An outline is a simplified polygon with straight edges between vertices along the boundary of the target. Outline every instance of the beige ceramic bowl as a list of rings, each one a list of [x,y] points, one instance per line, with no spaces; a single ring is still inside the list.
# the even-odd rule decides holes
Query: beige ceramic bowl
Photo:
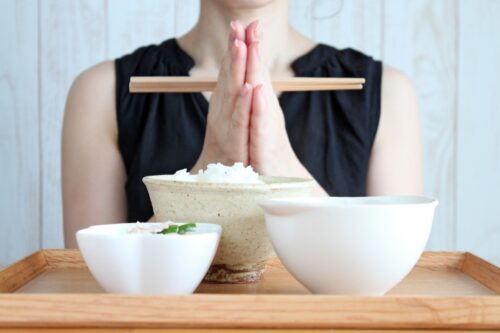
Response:
[[[147,176],[143,180],[147,187],[157,221],[171,221],[215,223],[222,226],[222,235],[216,255],[205,278],[206,281],[233,283],[242,283],[255,281],[261,277],[267,260],[275,257],[273,250],[267,235],[263,211],[257,203],[263,199],[277,197],[293,197],[310,195],[314,182],[308,179],[273,177],[261,177],[265,184],[204,183],[196,182],[174,181],[172,175]]]

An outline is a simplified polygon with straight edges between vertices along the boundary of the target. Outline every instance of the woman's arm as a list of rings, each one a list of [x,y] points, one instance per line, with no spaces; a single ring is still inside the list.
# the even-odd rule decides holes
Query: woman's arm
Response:
[[[370,159],[367,183],[367,195],[395,195],[399,194],[410,195],[417,195],[423,193],[422,148],[420,120],[418,102],[415,89],[410,81],[400,72],[390,67],[385,66],[383,70],[382,87],[382,100],[380,120]]]
[[[84,72],[75,80],[68,96],[64,119],[62,143],[62,182],[65,243],[66,247],[76,247],[75,231],[90,225],[121,222],[126,221],[126,199],[124,189],[126,174],[117,143],[117,128],[115,108],[115,76],[114,63],[110,61],[99,64]]]

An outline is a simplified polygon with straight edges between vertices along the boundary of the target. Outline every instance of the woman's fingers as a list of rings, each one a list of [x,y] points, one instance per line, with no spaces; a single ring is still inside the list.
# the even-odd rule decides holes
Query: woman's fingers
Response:
[[[233,45],[231,52],[230,76],[228,84],[232,86],[234,92],[238,91],[245,81],[245,71],[247,59],[247,48],[245,43],[238,39],[235,39]]]
[[[250,44],[254,42],[260,41],[262,36],[261,35],[261,31],[260,24],[258,20],[257,20],[250,23],[245,30],[246,42],[248,44]]]
[[[272,86],[269,74],[262,59],[261,52],[261,31],[259,21],[254,21],[246,28],[246,38],[248,49],[247,58],[246,81],[254,85],[263,84],[265,88],[265,94],[272,90]]]
[[[230,88],[231,93],[236,93],[240,88],[244,82],[245,68],[246,64],[247,52],[245,41],[245,30],[242,24],[238,21],[232,21],[230,24],[229,43],[227,52],[226,52],[219,77],[220,81],[226,82]]]
[[[236,39],[240,40],[244,42],[246,41],[246,33],[245,28],[241,22],[237,21],[231,21],[230,24],[230,28],[229,41],[228,43],[230,47],[233,42]]]
[[[245,36],[245,32],[244,28],[240,22],[234,21],[230,24],[229,42],[228,49],[223,59],[218,77],[218,82],[213,95],[214,99],[220,99],[220,103],[228,105],[224,108],[228,113],[231,111],[235,101],[235,97],[243,84],[245,79],[245,72],[247,53],[247,48],[244,42]]]
[[[261,162],[266,159],[263,155],[263,149],[267,135],[266,121],[265,112],[267,108],[262,85],[254,87],[252,95],[252,109],[250,119],[248,154],[249,163],[257,170],[261,170]]]
[[[254,21],[248,25],[245,31],[246,35],[246,42],[248,46],[246,70],[246,81],[254,85],[261,84],[263,79],[262,74],[261,62],[260,55],[260,25],[258,20]]]
[[[260,55],[260,42],[255,41],[248,45],[247,59],[246,66],[246,81],[253,85],[262,84],[264,79],[263,74],[263,70]]]
[[[244,82],[245,76],[245,72],[247,53],[247,48],[245,42],[245,29],[241,22],[237,21],[230,21],[229,47],[228,52],[230,52],[230,60],[228,64],[229,68],[228,72],[230,76],[228,83],[233,86],[232,92],[238,91]]]
[[[252,109],[250,123],[250,149],[257,149],[260,145],[264,143],[265,138],[267,134],[267,120],[266,111],[268,108],[262,85],[257,85],[259,86],[254,87],[252,97]]]
[[[217,161],[229,164],[240,161],[248,165],[249,158],[249,141],[250,121],[253,95],[252,90],[252,85],[245,83],[247,70],[248,48],[246,42],[246,30],[240,22],[235,21],[230,23],[229,43],[222,62],[217,84],[210,101],[205,142],[202,152],[197,163],[197,167],[202,167],[209,162]],[[253,64],[257,62],[254,53]],[[256,39],[252,34],[252,40],[257,43]]]
[[[241,88],[239,92],[231,118],[231,129],[235,132],[242,132],[248,129],[249,125],[250,117],[250,111],[252,100],[252,86],[246,82]],[[247,141],[245,139],[245,144]]]
[[[246,156],[245,160],[240,161],[246,164],[248,163],[248,148],[249,134],[250,112],[252,100],[252,86],[246,82],[241,88],[237,97],[234,109],[231,116],[229,131],[229,142],[235,150],[233,153],[235,157],[238,156]]]

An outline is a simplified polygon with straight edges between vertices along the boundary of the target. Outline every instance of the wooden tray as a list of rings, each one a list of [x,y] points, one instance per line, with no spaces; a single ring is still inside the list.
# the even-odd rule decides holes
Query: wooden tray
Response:
[[[269,263],[264,280],[257,283],[244,285],[202,284],[194,295],[180,296],[137,296],[104,293],[90,274],[78,250],[42,250],[0,271],[0,328],[134,328],[205,329],[427,329],[500,329],[500,268],[493,265],[469,253],[447,252],[426,252],[409,275],[384,297],[360,297],[321,295],[311,295],[276,261]]]

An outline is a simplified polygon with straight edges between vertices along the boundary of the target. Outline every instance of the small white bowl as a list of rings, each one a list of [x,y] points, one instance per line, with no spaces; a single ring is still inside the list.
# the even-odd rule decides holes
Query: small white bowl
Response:
[[[195,290],[208,270],[216,252],[221,233],[221,227],[215,224],[197,223],[196,230],[182,235],[176,234],[129,234],[129,230],[135,227],[135,223],[122,223],[120,224],[98,225],[81,230],[76,233],[77,242],[83,257],[91,273],[105,291],[112,293],[143,294],[190,294]],[[147,223],[153,225],[158,223]]]
[[[260,202],[265,212],[267,230],[273,246],[282,263],[294,277],[313,293],[325,294],[372,295],[383,295],[398,283],[409,273],[420,257],[430,234],[435,208],[438,202],[431,198],[412,196],[389,196],[385,197],[332,198],[301,198],[271,199]]]

